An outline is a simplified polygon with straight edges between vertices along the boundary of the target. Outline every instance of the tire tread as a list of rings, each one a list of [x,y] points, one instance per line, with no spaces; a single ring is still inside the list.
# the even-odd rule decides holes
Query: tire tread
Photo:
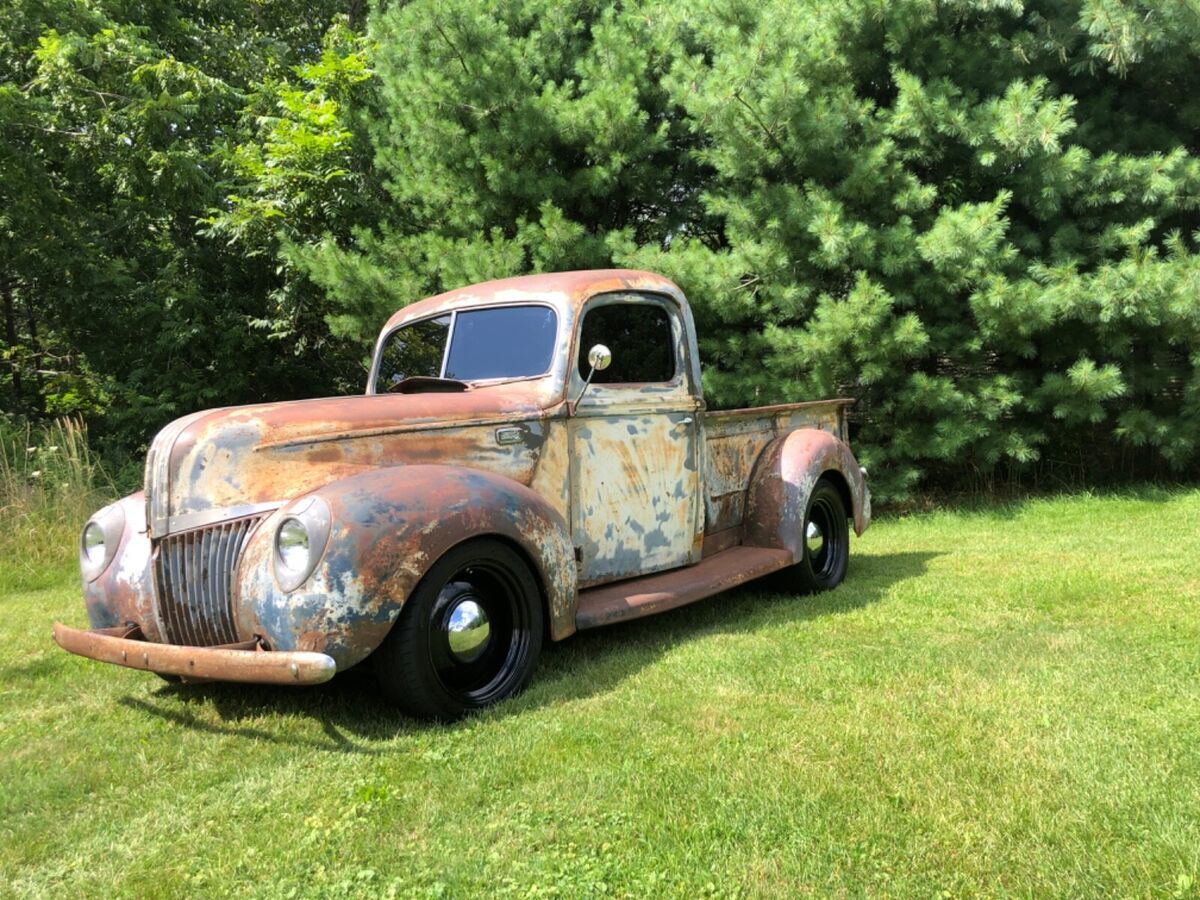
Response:
[[[523,690],[531,678],[539,655],[543,626],[542,604],[537,582],[525,560],[507,544],[494,538],[477,538],[455,546],[440,558],[426,573],[405,603],[389,634],[372,656],[372,665],[378,682],[385,696],[402,711],[416,718],[451,721],[477,709],[460,702],[445,691],[430,666],[423,664],[428,658],[426,617],[431,613],[438,594],[447,580],[471,559],[486,557],[503,561],[522,585],[533,637],[524,671],[504,700]]]

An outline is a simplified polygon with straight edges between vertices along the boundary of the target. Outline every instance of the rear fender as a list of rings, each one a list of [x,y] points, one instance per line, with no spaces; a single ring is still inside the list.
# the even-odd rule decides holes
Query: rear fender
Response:
[[[449,549],[467,539],[487,535],[508,541],[527,557],[544,593],[551,637],[558,640],[574,631],[577,580],[573,549],[565,521],[540,495],[515,481],[493,473],[446,465],[416,465],[381,469],[332,482],[278,510],[258,528],[239,565],[241,632],[265,636],[273,649],[317,651],[333,656],[340,670],[365,658],[383,641],[408,597],[429,568]],[[276,530],[291,508],[310,496],[320,497],[329,507],[332,525],[323,556],[308,579],[292,592],[282,590],[275,576],[273,543]]]
[[[748,492],[745,522],[747,544],[788,550],[798,562],[803,554],[803,520],[810,494],[820,477],[830,476],[848,496],[850,516],[853,520],[855,532],[860,536],[869,525],[871,512],[869,492],[861,468],[847,445],[832,434],[819,429],[802,428],[782,436],[764,448],[755,465]]]

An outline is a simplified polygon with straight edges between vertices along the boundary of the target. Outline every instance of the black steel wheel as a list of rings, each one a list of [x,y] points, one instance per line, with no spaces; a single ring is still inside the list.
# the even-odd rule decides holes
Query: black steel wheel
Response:
[[[849,525],[844,501],[838,488],[826,478],[821,478],[815,485],[808,499],[803,524],[804,533],[803,556],[801,560],[781,573],[784,588],[798,593],[813,593],[832,589],[842,582],[847,571],[849,551]]]
[[[386,695],[413,716],[449,721],[508,698],[523,689],[531,678],[540,652],[543,629],[542,603],[537,583],[525,560],[511,547],[495,539],[481,538],[456,546],[434,564],[408,599],[389,635],[373,656],[374,671]]]

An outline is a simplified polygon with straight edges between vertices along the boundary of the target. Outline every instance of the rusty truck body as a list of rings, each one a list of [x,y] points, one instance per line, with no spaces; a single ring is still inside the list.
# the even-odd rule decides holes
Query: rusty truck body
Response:
[[[69,652],[178,679],[307,684],[369,660],[386,695],[413,714],[447,719],[512,695],[529,681],[543,639],[671,609],[773,572],[787,590],[802,592],[833,588],[845,576],[850,528],[860,535],[870,523],[869,487],[847,443],[846,399],[727,411],[706,411],[692,314],[683,293],[668,279],[642,271],[600,270],[512,278],[459,289],[407,306],[389,319],[378,341],[366,395],[215,409],[188,415],[166,426],[153,441],[145,468],[145,489],[97,512],[82,531],[80,557],[89,630],[55,625],[55,640]]]

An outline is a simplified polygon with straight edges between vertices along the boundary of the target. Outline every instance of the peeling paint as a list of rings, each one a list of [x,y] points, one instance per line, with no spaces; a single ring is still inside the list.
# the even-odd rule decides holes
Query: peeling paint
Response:
[[[181,564],[180,578],[232,578],[231,620],[239,641],[272,650],[328,654],[339,670],[365,659],[384,639],[416,585],[438,558],[459,542],[484,534],[507,541],[526,557],[543,591],[550,636],[559,640],[575,631],[580,588],[694,566],[695,580],[710,577],[730,585],[752,575],[723,564],[696,566],[710,555],[745,543],[758,573],[798,553],[807,494],[820,476],[842,479],[858,534],[870,521],[870,499],[863,475],[844,441],[847,399],[708,414],[704,408],[691,310],[675,284],[649,273],[620,270],[511,279],[462,289],[414,304],[392,316],[384,330],[449,309],[537,300],[553,306],[561,324],[555,361],[548,375],[506,383],[482,383],[460,393],[386,394],[256,405],[194,413],[166,426],[155,440],[146,461],[146,491],[121,500],[126,525],[112,565],[83,589],[93,629],[138,626],[146,641],[164,642],[163,612],[174,599],[159,597],[154,571],[163,548],[183,533],[197,550]],[[592,384],[585,390],[577,369],[579,322],[591,303],[658,303],[670,312],[677,374],[664,384]],[[294,590],[283,590],[276,576],[274,541],[279,524],[317,496],[329,508],[329,538],[313,572]],[[239,557],[203,537],[207,530],[237,520],[247,535]],[[688,583],[686,596],[700,596],[703,587]]]

